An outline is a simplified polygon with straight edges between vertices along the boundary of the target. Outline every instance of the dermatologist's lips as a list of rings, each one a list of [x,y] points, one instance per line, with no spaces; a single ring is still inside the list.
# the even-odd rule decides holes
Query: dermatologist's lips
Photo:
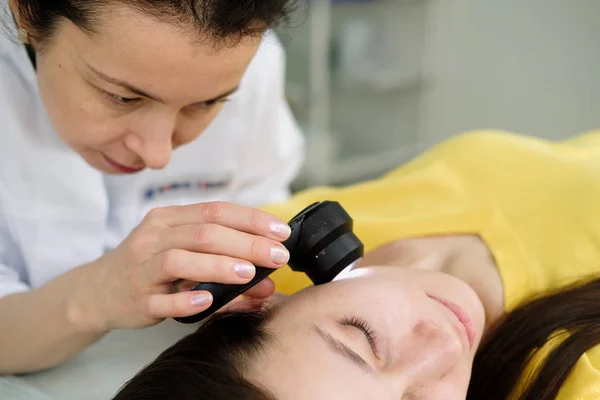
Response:
[[[121,173],[130,174],[136,173],[144,169],[143,167],[139,168],[132,168],[121,164],[111,159],[105,155],[103,155],[103,157],[105,161],[108,165],[110,167],[114,170]]]
[[[476,333],[471,319],[467,312],[462,308],[456,304],[441,298],[427,294],[427,296],[431,298],[441,304],[445,307],[452,312],[462,327],[456,329],[461,329],[458,333],[462,335],[466,334],[468,341],[470,349],[472,349],[476,338]]]

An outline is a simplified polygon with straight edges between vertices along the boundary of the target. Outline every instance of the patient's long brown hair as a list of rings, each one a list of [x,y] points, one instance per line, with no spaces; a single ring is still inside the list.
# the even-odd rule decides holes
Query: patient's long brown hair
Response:
[[[507,399],[530,400],[552,400],[556,398],[562,385],[579,358],[589,349],[600,343],[600,278],[587,283],[576,285],[531,301],[509,314],[492,330],[488,340],[479,350],[474,363],[472,376],[467,399],[503,400]],[[516,390],[529,362],[552,335],[566,330],[569,334],[566,339],[552,351],[541,365],[537,366],[534,374],[517,394]]]
[[[480,348],[476,357],[467,400],[497,400],[511,399],[526,400],[550,400],[555,398],[567,376],[581,355],[600,342],[600,279],[532,300],[507,315],[488,336],[487,342]],[[132,379],[114,399],[119,400],[157,400],[166,398],[216,400],[275,400],[274,395],[244,378],[245,367],[251,359],[258,356],[272,341],[266,326],[274,313],[263,311],[227,313],[217,315],[195,332],[174,345]],[[552,334],[566,329],[572,334],[553,351],[520,393],[513,393],[530,360]]]

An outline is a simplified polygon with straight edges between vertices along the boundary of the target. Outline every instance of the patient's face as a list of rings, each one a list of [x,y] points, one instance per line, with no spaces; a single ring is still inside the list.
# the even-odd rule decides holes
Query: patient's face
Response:
[[[270,325],[275,338],[263,357],[251,367],[250,377],[270,389],[280,399],[363,399],[444,400],[465,399],[475,352],[480,341],[484,323],[484,309],[474,291],[462,281],[443,273],[396,267],[360,268],[331,283],[307,289],[282,301],[280,311]],[[462,312],[468,316],[470,327],[466,329],[464,325],[456,315]],[[444,305],[445,301],[453,302],[464,311],[451,310],[453,306]]]

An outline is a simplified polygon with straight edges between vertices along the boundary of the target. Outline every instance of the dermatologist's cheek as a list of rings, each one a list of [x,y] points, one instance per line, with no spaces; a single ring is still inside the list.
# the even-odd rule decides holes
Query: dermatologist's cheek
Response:
[[[192,142],[202,135],[207,128],[209,124],[205,122],[197,123],[190,122],[186,122],[185,126],[178,126],[174,135],[172,141],[173,148],[177,148],[183,146]]]
[[[216,106],[212,109],[208,115],[201,116],[196,119],[193,118],[188,121],[186,121],[182,129],[182,137],[181,144],[186,144],[193,141],[202,135],[206,130],[215,120],[221,113],[225,104],[221,104]]]

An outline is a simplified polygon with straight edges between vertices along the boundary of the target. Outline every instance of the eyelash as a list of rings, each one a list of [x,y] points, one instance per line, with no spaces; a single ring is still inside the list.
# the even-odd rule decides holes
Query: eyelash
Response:
[[[205,108],[210,108],[218,104],[223,103],[230,101],[230,99],[228,98],[223,98],[221,99],[209,101],[202,103],[199,104],[200,107]]]
[[[346,326],[351,326],[356,328],[363,332],[373,351],[377,356],[377,337],[374,331],[368,323],[367,321],[359,317],[353,316],[345,316],[339,320],[339,324]]]
[[[142,99],[140,98],[128,98],[121,96],[108,92],[104,92],[105,95],[111,103],[115,104],[119,106],[128,106],[133,104],[136,103]]]
[[[128,106],[136,103],[142,100],[141,98],[128,98],[121,96],[108,92],[104,92],[105,96],[107,97],[109,101],[118,106]],[[210,108],[218,104],[223,103],[230,101],[229,97],[202,103],[201,104],[202,107]]]

